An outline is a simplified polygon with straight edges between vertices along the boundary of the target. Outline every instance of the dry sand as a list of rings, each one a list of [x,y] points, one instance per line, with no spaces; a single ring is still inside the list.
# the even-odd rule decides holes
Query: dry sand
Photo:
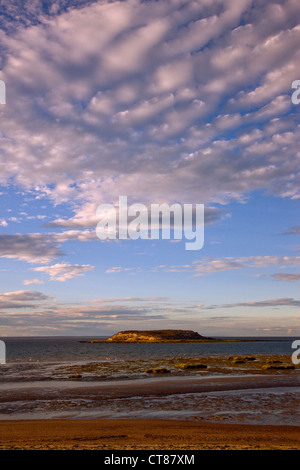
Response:
[[[98,419],[100,420],[42,420],[4,421],[0,422],[0,450],[49,450],[166,450],[263,450],[267,449],[282,450],[300,450],[300,426],[279,426],[215,424],[191,421],[167,420],[130,420],[126,419],[116,420]]]

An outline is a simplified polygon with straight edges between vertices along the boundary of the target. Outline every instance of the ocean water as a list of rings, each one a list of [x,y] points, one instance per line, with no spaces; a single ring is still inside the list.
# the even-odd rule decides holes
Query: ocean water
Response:
[[[107,337],[10,337],[2,338],[6,346],[6,365],[0,366],[0,383],[11,381],[23,381],[67,378],[67,374],[78,371],[85,372],[85,378],[90,380],[94,379],[125,378],[144,375],[145,368],[163,366],[171,361],[206,357],[252,355],[292,355],[292,343],[295,338],[248,338],[249,342],[242,341],[218,343],[126,343],[89,343],[83,341],[105,339]],[[239,338],[229,338],[237,340]]]
[[[104,359],[110,356],[121,359],[148,357],[169,357],[175,355],[193,355],[198,356],[228,354],[242,355],[247,354],[290,354],[293,341],[300,338],[280,337],[238,338],[222,338],[235,340],[234,342],[188,343],[122,343],[89,343],[84,341],[97,340],[104,340],[108,337],[75,337],[68,336],[64,337],[1,337],[6,346],[7,363],[35,361],[62,361],[95,360]]]
[[[290,354],[292,350],[292,342],[298,338],[283,337],[219,338],[235,340],[237,342],[185,343],[126,343],[88,343],[83,341],[98,340],[104,340],[108,337],[80,337],[76,336],[56,337],[0,337],[6,344],[7,363],[34,361],[60,361],[95,360],[104,359],[109,356],[113,356],[117,359],[149,357],[167,357],[184,354],[197,356],[206,355],[234,354],[238,355],[249,354]]]

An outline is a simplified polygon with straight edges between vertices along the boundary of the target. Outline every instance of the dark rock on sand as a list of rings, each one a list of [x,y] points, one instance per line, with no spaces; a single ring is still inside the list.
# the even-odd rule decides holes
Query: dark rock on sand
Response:
[[[171,372],[168,369],[164,368],[153,368],[151,369],[146,369],[145,372],[151,374],[163,374]]]
[[[176,364],[175,367],[184,370],[189,370],[206,369],[207,367],[207,365],[202,363],[179,363],[181,364]]]

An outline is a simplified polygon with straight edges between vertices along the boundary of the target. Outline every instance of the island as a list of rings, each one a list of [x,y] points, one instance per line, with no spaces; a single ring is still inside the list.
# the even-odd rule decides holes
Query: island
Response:
[[[152,343],[175,342],[195,342],[218,341],[212,338],[205,337],[194,331],[190,330],[181,330],[167,329],[165,330],[131,330],[121,331],[113,335],[109,338],[105,340],[91,340],[82,341],[80,342],[100,343],[98,342],[115,343]]]
[[[239,338],[241,339],[226,339],[205,337],[192,330],[164,329],[162,330],[127,330],[119,332],[106,339],[101,339],[79,340],[82,343],[161,343],[206,342],[250,342],[265,341],[267,340]]]

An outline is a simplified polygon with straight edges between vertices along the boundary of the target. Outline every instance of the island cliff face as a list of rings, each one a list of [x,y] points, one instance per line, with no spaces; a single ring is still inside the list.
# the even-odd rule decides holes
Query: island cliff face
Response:
[[[105,341],[110,342],[173,342],[203,341],[209,339],[202,336],[199,333],[189,330],[129,330],[127,331],[122,331],[115,334]]]

